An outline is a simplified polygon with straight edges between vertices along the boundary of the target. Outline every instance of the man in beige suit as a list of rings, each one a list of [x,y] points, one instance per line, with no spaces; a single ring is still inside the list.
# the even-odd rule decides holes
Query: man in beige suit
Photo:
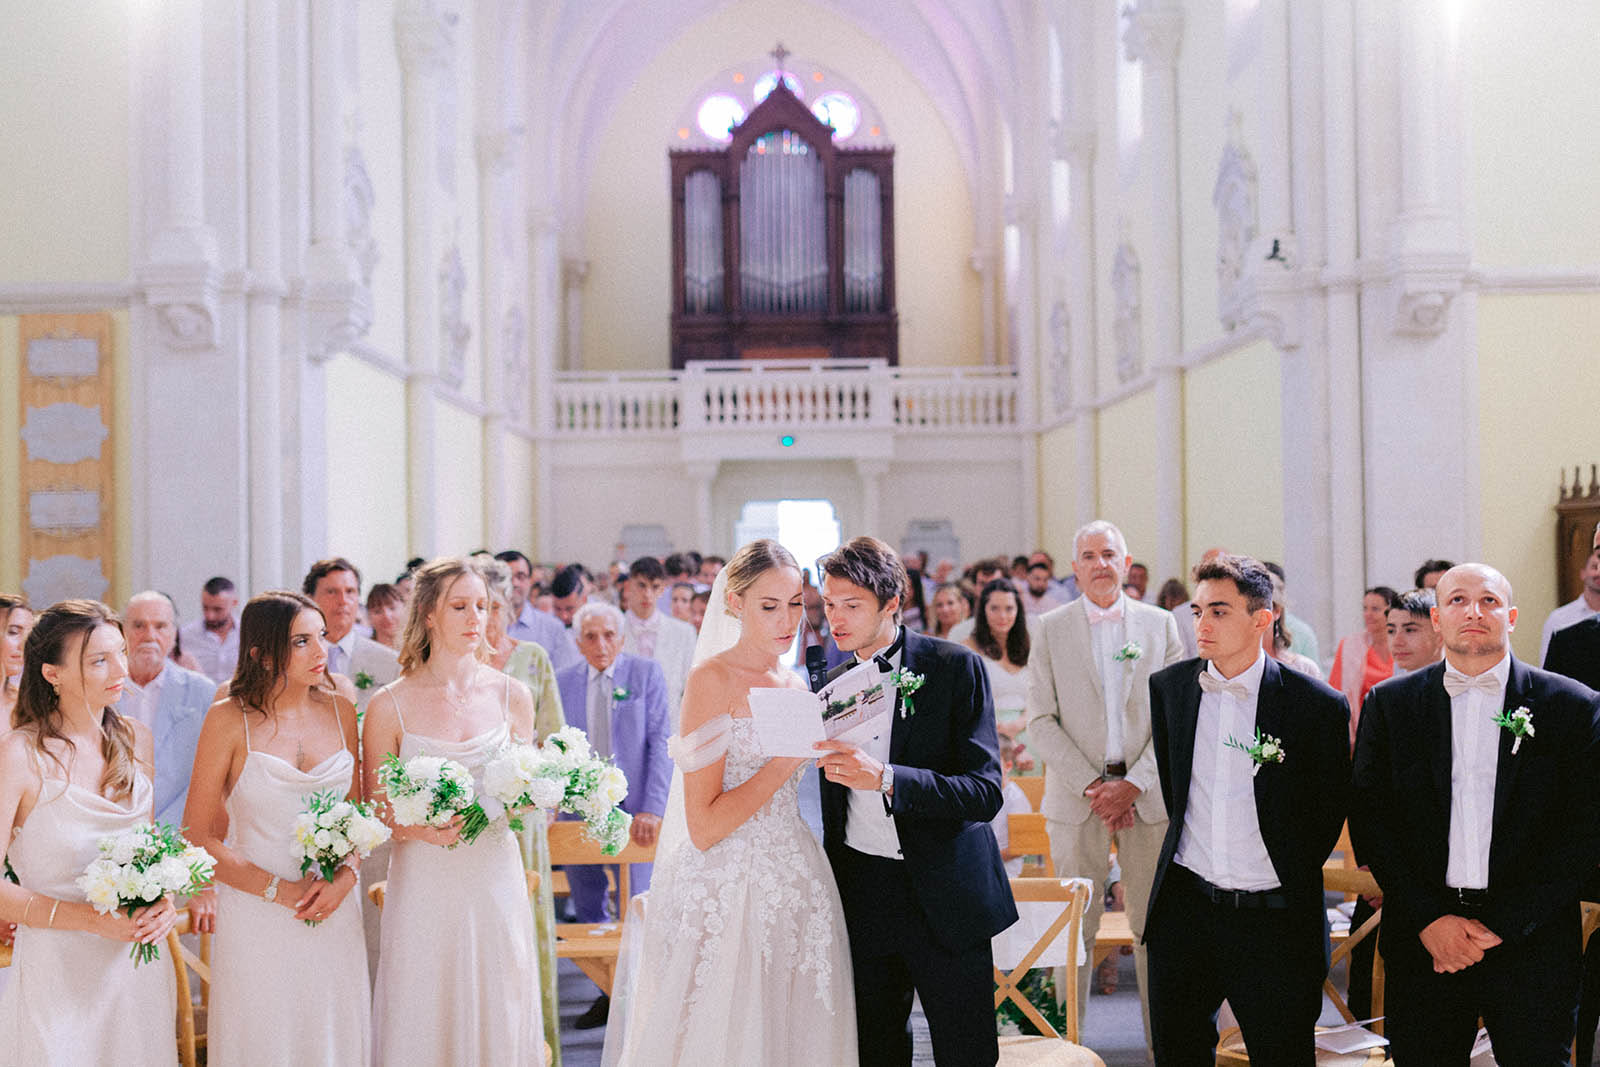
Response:
[[[1140,988],[1144,993],[1146,958],[1141,939],[1149,893],[1168,823],[1152,744],[1148,680],[1152,673],[1185,657],[1173,614],[1124,595],[1123,586],[1131,558],[1121,531],[1108,521],[1096,520],[1079,529],[1074,538],[1073,569],[1082,597],[1041,617],[1039,637],[1030,655],[1026,725],[1031,747],[1044,762],[1046,785],[1042,808],[1047,819],[1053,862],[1059,875],[1087,877],[1097,886],[1082,928],[1085,942],[1092,945],[1100,923],[1111,843],[1116,842]],[[1079,968],[1079,1020],[1087,1001],[1092,968]]]

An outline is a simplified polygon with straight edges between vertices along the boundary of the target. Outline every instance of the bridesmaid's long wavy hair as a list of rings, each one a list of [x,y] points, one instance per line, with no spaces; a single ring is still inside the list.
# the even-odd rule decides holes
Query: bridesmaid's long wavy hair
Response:
[[[311,610],[323,617],[321,610],[310,598],[298,592],[286,590],[271,590],[253,597],[245,605],[240,615],[239,654],[235,673],[228,685],[228,695],[237,699],[242,709],[268,717],[270,706],[282,687],[284,666],[289,659],[291,634],[294,621],[302,611]],[[331,680],[325,675],[322,687],[332,691]]]
[[[414,583],[407,620],[403,632],[398,659],[402,674],[410,674],[422,668],[431,657],[431,638],[427,626],[428,616],[436,610],[454,581],[461,576],[472,576],[484,582],[487,596],[487,583],[481,573],[469,560],[458,557],[442,557],[426,563],[414,572]],[[486,662],[489,658],[486,626],[476,653],[479,660]]]
[[[1027,664],[1031,649],[1030,638],[1020,599],[1015,586],[1009,579],[999,578],[989,582],[981,590],[974,616],[973,642],[981,653],[993,661],[1005,658],[1019,667]],[[1003,658],[1001,647],[988,622],[986,608],[993,595],[1010,594],[1017,603],[1017,616],[1007,636]]]
[[[69,748],[75,747],[61,730],[62,713],[59,694],[41,672],[44,664],[65,667],[74,641],[80,677],[87,640],[100,626],[109,625],[122,632],[121,620],[111,609],[99,601],[75,599],[59,602],[38,615],[24,648],[24,668],[13,715],[13,727],[31,735],[34,747],[68,773],[65,763],[47,747],[47,740],[59,740]],[[123,805],[131,799],[135,780],[134,728],[111,706],[106,706],[101,718],[101,749],[106,765],[99,784],[100,794]]]
[[[20,594],[0,593],[0,629],[9,626],[12,615],[17,611],[31,611],[27,599]],[[0,687],[4,687],[7,699],[15,699],[17,695],[17,686],[10,677],[0,677]]]

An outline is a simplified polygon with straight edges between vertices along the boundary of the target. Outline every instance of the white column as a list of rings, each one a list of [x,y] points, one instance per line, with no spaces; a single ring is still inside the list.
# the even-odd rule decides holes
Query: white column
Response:
[[[248,352],[250,393],[248,409],[249,445],[250,586],[257,591],[283,583],[283,357],[280,319],[283,294],[281,229],[279,91],[279,0],[248,0],[246,37],[248,144],[247,201],[249,245],[248,265],[255,282],[248,299]]]
[[[861,529],[859,533],[871,535],[892,543],[897,539],[892,534],[880,528],[881,514],[881,480],[888,473],[889,463],[884,460],[856,459],[855,464],[861,487]]]
[[[565,370],[583,370],[582,340],[583,328],[583,288],[590,266],[589,261],[580,257],[565,257],[562,262],[565,335]]]
[[[1078,469],[1075,481],[1075,521],[1080,526],[1098,516],[1098,466],[1097,409],[1093,406],[1098,394],[1098,376],[1095,287],[1094,166],[1096,138],[1092,124],[1077,123],[1058,130],[1057,153],[1068,165],[1070,200],[1065,268],[1073,401],[1077,413],[1074,422],[1075,456]]]
[[[509,544],[513,535],[511,509],[515,498],[505,461],[503,444],[511,408],[505,394],[507,361],[511,356],[505,346],[515,340],[506,336],[505,323],[512,304],[507,295],[505,253],[500,236],[505,230],[510,205],[507,184],[515,156],[517,136],[512,130],[498,130],[480,135],[477,143],[480,219],[480,255],[482,343],[482,394],[487,411],[483,423],[483,527],[486,537],[496,545]]]
[[[396,9],[396,39],[402,74],[406,361],[408,367],[407,404],[408,551],[429,556],[436,548],[435,386],[440,358],[438,271],[434,226],[438,77],[447,59],[451,43],[446,25],[429,0],[401,0]]]
[[[695,544],[700,551],[714,553],[721,551],[721,540],[715,536],[713,511],[714,505],[713,487],[720,463],[713,461],[686,464],[686,470],[694,484],[695,494]]]
[[[1151,247],[1140,252],[1143,284],[1143,337],[1147,363],[1155,373],[1156,441],[1157,466],[1154,493],[1159,503],[1157,519],[1156,573],[1181,575],[1187,570],[1185,556],[1184,436],[1181,367],[1181,285],[1176,66],[1183,26],[1183,11],[1166,0],[1141,0],[1136,9],[1129,9],[1124,41],[1129,58],[1141,63],[1143,136],[1140,152],[1149,178]]]
[[[997,316],[995,282],[995,270],[996,256],[992,249],[980,246],[969,254],[969,266],[979,276],[980,292],[980,327],[982,334],[983,361],[985,365],[994,365],[997,361]]]

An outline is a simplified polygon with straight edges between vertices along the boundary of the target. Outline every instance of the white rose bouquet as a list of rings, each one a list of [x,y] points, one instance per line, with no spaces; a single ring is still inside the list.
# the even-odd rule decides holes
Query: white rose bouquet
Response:
[[[299,861],[301,874],[306,874],[315,869],[323,880],[333,882],[341,865],[363,859],[391,836],[391,830],[374,816],[374,807],[371,803],[350,801],[334,790],[323,790],[305,797],[306,809],[296,816],[293,827],[292,857]],[[317,926],[317,920],[305,920],[308,925]]]
[[[594,754],[583,731],[569,726],[549,736],[538,750],[537,763],[525,753],[521,758],[529,784],[507,807],[529,804],[548,810],[560,810],[582,815],[589,836],[601,844],[604,854],[614,855],[626,847],[632,817],[618,807],[628,794],[628,783],[622,771],[609,761]],[[486,789],[493,789],[486,771]],[[498,760],[488,770],[494,772]]]
[[[216,861],[208,852],[187,842],[176,827],[151,822],[102,839],[98,844],[99,855],[76,881],[89,903],[102,915],[124,909],[129,915],[170,895],[191,895],[212,884]],[[135,944],[129,954],[136,966],[161,958],[157,944]]]
[[[470,843],[487,826],[488,820],[482,808],[476,802],[476,795],[470,774],[462,764],[445,758],[417,755],[403,763],[393,754],[388,754],[379,768],[379,777],[386,791],[394,820],[398,825],[444,827],[459,813],[465,817],[459,840]]]

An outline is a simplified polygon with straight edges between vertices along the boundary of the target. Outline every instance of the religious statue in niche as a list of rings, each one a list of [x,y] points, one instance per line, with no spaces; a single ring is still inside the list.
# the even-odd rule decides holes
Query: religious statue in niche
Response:
[[[1228,135],[1222,152],[1212,199],[1218,218],[1218,247],[1217,260],[1218,306],[1220,320],[1225,329],[1232,330],[1242,324],[1242,289],[1249,251],[1258,233],[1257,172],[1254,162],[1243,141],[1242,117],[1237,109],[1231,109],[1228,118]]]
[[[372,233],[371,217],[375,201],[375,193],[362,152],[358,146],[352,144],[346,148],[344,189],[345,223],[345,239],[360,268],[363,285],[370,288],[374,269],[379,257],[377,243]]]
[[[1141,373],[1143,365],[1142,340],[1142,324],[1141,269],[1138,257],[1132,245],[1124,222],[1123,233],[1114,257],[1111,280],[1114,299],[1114,321],[1113,328],[1118,378],[1120,382],[1129,382]]]
[[[1055,414],[1062,414],[1071,407],[1070,319],[1065,300],[1057,299],[1053,304],[1049,321],[1050,335],[1050,348],[1049,363],[1051,394]]]
[[[459,388],[464,381],[466,353],[472,330],[464,320],[464,298],[467,282],[459,248],[453,245],[446,253],[441,263],[439,279],[440,287],[440,375],[451,388]]]

